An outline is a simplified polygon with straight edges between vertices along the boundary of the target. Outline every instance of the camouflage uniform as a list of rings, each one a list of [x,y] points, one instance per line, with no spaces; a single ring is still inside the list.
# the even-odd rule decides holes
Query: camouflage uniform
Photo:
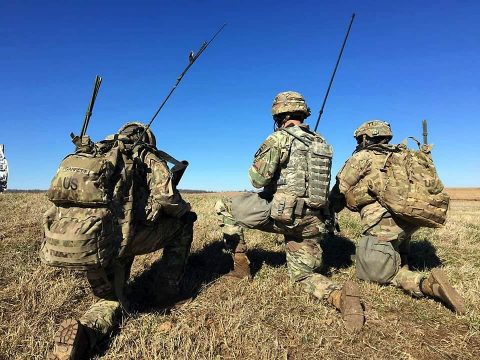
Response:
[[[287,267],[291,281],[301,285],[306,292],[332,305],[341,312],[347,331],[357,331],[362,328],[364,321],[363,309],[361,305],[359,288],[349,280],[341,287],[317,272],[322,266],[322,249],[320,243],[325,234],[325,216],[324,212],[328,212],[328,196],[333,150],[320,135],[311,131],[303,122],[311,113],[301,93],[290,91],[280,93],[275,97],[272,107],[272,114],[277,130],[267,138],[256,153],[249,174],[252,186],[264,189],[259,193],[244,194],[229,201],[218,201],[215,207],[222,227],[227,248],[233,251],[234,268],[230,275],[238,278],[251,277],[243,231],[243,227],[283,234],[285,238]]]
[[[336,183],[330,194],[330,202],[335,212],[340,212],[349,203],[351,209],[360,212],[363,235],[357,246],[357,274],[361,279],[374,281],[384,284],[391,284],[400,287],[416,296],[422,296],[419,286],[423,277],[421,273],[408,270],[407,261],[411,236],[419,228],[393,216],[370,195],[368,189],[368,183],[377,176],[386,159],[387,154],[367,148],[357,152],[348,160],[338,174]]]
[[[178,294],[179,286],[183,276],[193,237],[193,224],[196,218],[195,214],[190,211],[190,204],[184,201],[172,181],[172,174],[163,158],[153,145],[142,144],[137,148],[141,151],[133,151],[134,172],[130,174],[134,179],[132,189],[122,210],[122,228],[123,238],[117,258],[109,266],[85,271],[93,293],[98,299],[79,320],[79,325],[71,320],[67,320],[61,325],[56,337],[56,346],[49,358],[54,359],[82,359],[86,353],[85,346],[77,345],[77,339],[85,335],[78,335],[79,331],[87,335],[90,349],[118,324],[122,309],[128,309],[128,301],[125,297],[124,288],[129,276],[135,255],[140,255],[163,249],[161,263],[164,270],[151,286],[153,301],[160,305],[165,302],[170,303]]]
[[[372,194],[373,185],[384,176],[381,172],[384,168],[390,154],[382,150],[381,145],[387,144],[393,136],[389,123],[377,120],[373,120],[363,124],[355,131],[354,136],[357,140],[358,146],[352,157],[348,159],[338,174],[336,183],[330,194],[330,206],[333,211],[339,212],[346,206],[353,211],[359,212],[363,228],[363,236],[357,244],[356,259],[356,268],[357,276],[361,279],[382,284],[391,284],[416,297],[430,296],[443,302],[454,311],[460,314],[465,313],[465,306],[463,300],[457,291],[452,287],[443,271],[439,269],[433,269],[427,277],[419,272],[409,270],[408,264],[411,236],[420,226],[400,218],[383,207]]]
[[[248,227],[267,232],[283,234],[285,238],[288,273],[292,282],[300,283],[306,291],[320,299],[326,299],[333,290],[342,288],[323,275],[316,273],[322,266],[322,250],[320,243],[324,236],[325,232],[324,218],[320,210],[315,210],[305,207],[301,215],[296,216],[292,223],[283,223],[269,217],[255,225]],[[277,190],[278,184],[279,172],[287,156],[286,150],[296,138],[283,131],[277,131],[266,139],[255,155],[253,163],[249,171],[249,175],[252,185],[258,188],[264,187],[263,193],[243,195],[244,200],[248,197],[255,197],[259,203],[263,203],[265,207],[269,206],[273,196]],[[240,213],[248,215],[253,209],[250,201],[243,201],[242,198],[218,202],[215,209],[219,215],[227,247],[235,253],[246,251],[246,247],[242,225],[237,220],[233,214]],[[300,124],[299,128],[308,131],[308,126]]]
[[[152,284],[152,288],[169,292],[178,287],[183,275],[193,236],[193,223],[182,218],[190,210],[190,206],[181,197],[177,190],[173,190],[170,174],[167,165],[152,152],[147,154],[143,161],[146,166],[147,182],[149,196],[146,202],[134,201],[137,216],[134,231],[134,235],[127,245],[122,257],[116,260],[112,267],[105,269],[91,270],[87,271],[87,278],[95,295],[101,299],[95,304],[80,318],[80,322],[90,328],[95,329],[96,337],[100,338],[109,333],[116,323],[117,315],[122,306],[129,308],[123,292],[125,283],[128,279],[134,256],[144,254],[163,249],[163,253],[161,261],[165,270],[156,280],[156,284]],[[145,219],[141,219],[141,214],[145,214]]]

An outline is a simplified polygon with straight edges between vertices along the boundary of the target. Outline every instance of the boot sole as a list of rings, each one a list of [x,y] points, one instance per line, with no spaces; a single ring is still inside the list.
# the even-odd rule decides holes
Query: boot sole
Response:
[[[360,291],[357,285],[351,281],[347,281],[344,285],[342,289],[341,296],[341,309],[342,317],[345,323],[345,328],[349,331],[353,332],[357,332],[361,330],[363,326],[365,320],[364,313],[360,300]]]
[[[82,360],[87,359],[89,346],[88,345],[88,336],[85,331],[84,326],[74,319],[67,319],[61,323],[58,330],[55,335],[55,346],[53,352],[48,356],[48,360]]]
[[[439,293],[446,304],[449,307],[455,312],[459,314],[465,314],[466,310],[463,300],[459,294],[452,286],[448,280],[447,277],[443,271],[439,269],[434,269],[430,272],[435,281],[438,285],[438,289]]]

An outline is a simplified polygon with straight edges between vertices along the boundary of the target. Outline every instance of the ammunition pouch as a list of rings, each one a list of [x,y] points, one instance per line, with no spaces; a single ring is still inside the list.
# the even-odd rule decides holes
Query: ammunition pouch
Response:
[[[274,220],[287,224],[293,223],[295,215],[301,215],[303,208],[304,200],[299,202],[299,210],[295,211],[297,208],[297,196],[288,193],[282,192],[278,192],[274,194],[273,199],[271,203],[271,210],[270,217]],[[300,212],[300,214],[297,213]]]

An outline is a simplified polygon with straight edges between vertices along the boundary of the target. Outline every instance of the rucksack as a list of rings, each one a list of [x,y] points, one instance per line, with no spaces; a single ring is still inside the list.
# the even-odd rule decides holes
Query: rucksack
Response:
[[[440,227],[445,223],[450,200],[438,175],[432,159],[431,152],[432,147],[428,145],[422,145],[414,137],[419,149],[415,150],[407,148],[406,142],[396,145],[374,145],[367,148],[385,152],[386,156],[383,166],[380,170],[379,176],[373,178],[368,182],[369,189],[380,203],[393,214],[415,225],[425,227]]]
[[[135,209],[146,205],[141,201],[148,197],[144,159],[147,153],[154,152],[157,157],[174,165],[170,172],[174,184],[178,183],[188,164],[186,161],[180,162],[168,154],[144,143],[138,143],[132,150],[132,143],[115,137],[113,140],[106,140],[80,148],[74,153],[67,156],[63,159],[51,183],[46,197],[54,204],[44,215],[44,239],[40,252],[41,260],[48,265],[83,270],[89,270],[110,265],[115,258],[134,255],[128,252],[128,245],[135,235],[135,226],[141,211],[135,213]]]
[[[42,261],[51,266],[65,267],[80,270],[85,270],[108,266],[117,255],[121,245],[124,222],[119,220],[123,218],[123,206],[131,187],[131,176],[127,176],[133,166],[133,162],[128,160],[123,144],[119,141],[104,141],[92,145],[87,149],[81,149],[63,159],[52,181],[46,197],[54,204],[44,215],[44,240],[41,247],[40,256]]]

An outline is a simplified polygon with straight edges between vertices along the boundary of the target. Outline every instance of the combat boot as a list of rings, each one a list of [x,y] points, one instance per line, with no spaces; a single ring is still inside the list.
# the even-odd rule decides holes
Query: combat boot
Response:
[[[234,265],[233,270],[226,274],[226,276],[241,279],[247,278],[250,279],[252,278],[250,267],[250,262],[248,258],[244,252],[238,252],[233,254],[233,261]]]
[[[61,323],[58,330],[55,335],[55,343],[53,351],[48,356],[48,360],[80,360],[87,359],[90,348],[88,333],[89,329],[77,320],[73,319],[67,319]]]
[[[348,331],[355,332],[360,331],[365,321],[363,309],[360,300],[360,291],[357,285],[351,281],[347,281],[344,285],[341,290],[335,290],[328,296],[328,302],[339,310],[345,323],[345,327]]]
[[[466,313],[466,311],[463,299],[457,291],[450,284],[444,272],[440,269],[433,269],[428,277],[423,279],[420,285],[421,292],[428,296],[439,300],[456,313],[461,315]]]

